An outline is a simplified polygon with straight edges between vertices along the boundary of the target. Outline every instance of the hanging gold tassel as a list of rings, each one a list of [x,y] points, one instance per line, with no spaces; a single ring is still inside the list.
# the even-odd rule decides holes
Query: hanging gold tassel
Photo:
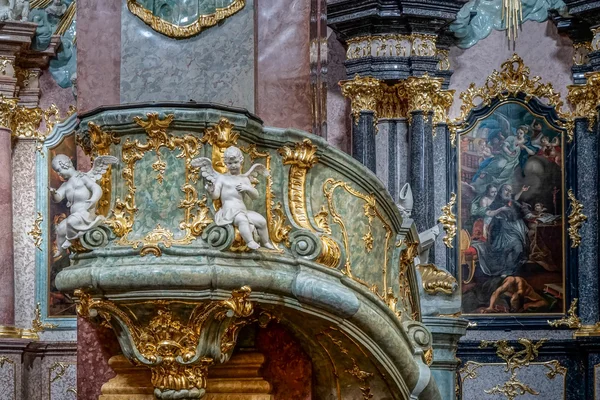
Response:
[[[518,30],[522,22],[522,5],[521,0],[503,0],[502,11],[502,19],[505,23],[507,30],[507,35],[510,41],[514,43],[518,35]]]

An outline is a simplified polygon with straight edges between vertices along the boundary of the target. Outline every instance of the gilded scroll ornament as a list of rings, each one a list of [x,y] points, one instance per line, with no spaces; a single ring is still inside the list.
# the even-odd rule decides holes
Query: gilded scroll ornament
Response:
[[[438,222],[443,225],[442,226],[447,235],[442,239],[447,248],[453,248],[452,242],[456,234],[457,230],[456,223],[457,223],[456,216],[452,210],[456,202],[456,193],[451,193],[450,197],[450,201],[446,205],[442,207],[442,215],[438,218]]]
[[[121,245],[130,245],[136,248],[141,247],[145,254],[151,254],[160,255],[159,244],[167,246],[189,244],[211,221],[205,199],[200,199],[193,185],[198,179],[198,168],[191,165],[191,161],[197,155],[202,144],[194,135],[187,135],[180,137],[169,134],[167,130],[175,117],[171,114],[160,120],[158,113],[147,113],[147,121],[137,117],[133,120],[146,131],[147,140],[144,144],[137,140],[127,139],[122,147],[122,161],[124,166],[122,174],[126,184],[127,192],[124,201],[117,197],[110,217],[105,222],[112,228],[116,236],[120,238],[117,243]],[[158,226],[141,239],[129,239],[128,235],[132,229],[136,212],[135,197],[136,190],[134,177],[137,161],[141,160],[148,152],[154,152],[158,162],[163,162],[160,152],[162,148],[171,150],[180,149],[177,158],[183,158],[185,165],[185,181],[180,190],[186,195],[180,202],[178,207],[184,211],[183,219],[180,223],[180,228],[185,232],[182,237],[176,239],[172,232],[167,229]],[[160,181],[161,170],[156,179]]]
[[[319,212],[314,217],[315,223],[319,229],[328,234],[332,234],[332,232],[329,223],[329,213],[326,208],[323,204]]]
[[[93,160],[96,156],[110,155],[110,146],[113,144],[119,144],[121,140],[113,133],[103,131],[100,127],[92,122],[88,122],[89,134],[89,138],[90,142],[87,148],[83,148],[87,155],[91,155]],[[112,167],[110,166],[100,180],[99,184],[102,189],[102,196],[98,202],[97,209],[97,213],[104,216],[108,215],[109,211],[111,192],[112,188],[111,184],[112,180]]]
[[[458,286],[456,279],[447,271],[438,269],[434,264],[421,264],[417,266],[417,268],[421,274],[423,288],[427,293],[432,294],[442,293],[447,294],[452,294]]]
[[[568,233],[571,240],[571,248],[578,248],[581,242],[581,237],[579,231],[583,223],[587,220],[587,216],[583,215],[583,205],[576,199],[572,189],[569,189],[567,193],[568,198],[571,204],[571,211],[568,217],[569,228],[568,229]]]
[[[451,64],[450,66],[449,55],[449,50],[447,50],[437,49],[436,54],[439,60],[438,65],[438,69],[441,71],[446,71],[450,70]]]
[[[283,243],[288,247],[290,246],[289,237],[292,227],[286,224],[285,214],[280,203],[275,203],[272,189],[273,183],[273,178],[270,173],[266,178],[265,203],[266,201],[266,215],[268,226],[269,237],[276,250],[280,250],[278,244]],[[248,154],[253,162],[259,159],[264,159],[266,170],[271,172],[271,154],[267,151],[262,152],[258,150],[255,144],[250,144],[249,146],[240,148],[242,151]],[[233,139],[223,139],[221,143],[227,143],[233,141],[237,141],[237,134],[228,133],[226,137],[231,138],[235,136]],[[213,145],[213,166],[214,164],[215,151],[221,151]],[[231,250],[236,251],[232,246]],[[240,248],[240,251],[244,250]]]
[[[414,260],[418,253],[419,242],[400,241],[395,247],[405,247],[401,252],[400,259],[399,284],[400,299],[401,299],[405,312],[411,311],[413,320],[419,320],[419,310],[415,303],[412,293],[410,285],[409,271],[414,265]]]
[[[0,94],[0,127],[6,128],[11,130],[13,126],[13,117],[17,107],[17,103],[18,99],[14,98],[5,97],[4,95]]]
[[[480,348],[486,348],[492,346],[496,348],[496,355],[506,362],[506,371],[510,371],[512,372],[521,367],[527,366],[539,356],[539,348],[548,340],[544,338],[535,343],[528,339],[524,338],[520,338],[517,342],[524,347],[522,350],[518,351],[505,340],[489,341],[484,340],[480,342]]]
[[[591,42],[580,42],[573,44],[574,51],[573,56],[573,65],[579,66],[587,64],[589,60],[588,54],[593,51],[592,47]]]
[[[586,73],[586,83],[579,85],[569,85],[567,99],[572,104],[574,111],[568,115],[572,118],[584,118],[588,120],[588,130],[592,130],[597,121],[597,107],[600,103],[600,73],[596,72]]]
[[[290,165],[288,188],[288,198],[290,210],[293,218],[297,225],[305,229],[313,230],[312,226],[309,220],[308,213],[306,207],[306,197],[305,188],[307,171],[318,162],[318,157],[316,156],[317,146],[313,145],[309,139],[305,139],[300,143],[296,143],[293,148],[284,145],[278,152],[282,157],[283,165]]]
[[[54,329],[58,327],[58,325],[50,323],[42,323],[41,316],[41,304],[38,302],[34,311],[34,318],[32,321],[32,328],[28,329],[23,329],[21,335],[23,338],[27,338],[33,340],[38,340],[39,338],[38,333],[48,329]]]
[[[229,17],[244,8],[245,4],[245,0],[231,0],[225,3],[227,6],[217,7],[211,13],[202,15],[202,14],[196,16],[194,21],[190,24],[182,25],[170,22],[153,13],[153,11],[148,9],[142,5],[140,0],[127,0],[127,5],[130,11],[135,15],[156,31],[172,38],[181,39],[191,37]],[[160,11],[169,15],[174,15],[180,12],[168,5],[166,5],[169,9]],[[189,19],[193,20],[194,16]]]
[[[208,367],[216,362],[225,362],[229,357],[237,339],[237,334],[242,327],[251,322],[248,318],[254,313],[254,305],[249,299],[251,289],[245,286],[233,292],[229,299],[221,301],[212,301],[197,303],[191,311],[187,311],[190,317],[186,320],[181,315],[181,309],[189,310],[190,304],[178,301],[155,300],[146,302],[147,306],[155,310],[148,321],[144,323],[133,315],[128,305],[118,305],[109,300],[92,299],[90,295],[80,290],[75,290],[75,295],[78,299],[77,312],[82,317],[98,316],[112,324],[114,329],[126,329],[128,333],[129,345],[134,348],[134,362],[143,364],[152,370],[151,380],[159,395],[166,391],[176,391],[187,395],[195,394],[201,396],[206,388]],[[207,353],[217,344],[220,353]],[[218,335],[206,335],[205,330],[214,331]],[[203,343],[203,340],[213,340],[217,343]]]
[[[374,114],[374,125],[377,125],[377,104],[382,95],[382,91],[380,81],[371,77],[361,77],[357,74],[353,79],[339,82],[343,95],[351,100],[351,109],[355,124],[358,124],[361,111],[372,111]]]
[[[227,118],[220,118],[219,122],[215,126],[206,129],[202,138],[201,137],[201,142],[210,144],[212,147],[212,160],[213,168],[220,173],[227,173],[227,169],[224,162],[224,153],[225,149],[231,146],[235,146],[239,137],[239,133],[232,130],[234,126]]]
[[[32,238],[34,242],[34,244],[38,250],[42,250],[41,247],[42,242],[43,238],[42,235],[41,224],[43,220],[43,216],[42,213],[38,212],[33,226],[31,230],[27,232]]]
[[[574,298],[569,308],[566,316],[560,319],[553,321],[548,321],[548,324],[553,327],[565,326],[571,329],[578,329],[582,327],[581,319],[577,315],[577,306],[578,298]]]
[[[512,375],[511,378],[502,385],[497,385],[490,389],[484,391],[485,393],[490,394],[500,394],[504,396],[509,400],[513,400],[517,397],[522,395],[529,394],[537,396],[539,393],[529,386],[520,381],[515,375]]]
[[[467,117],[473,109],[489,106],[494,99],[505,100],[511,97],[517,97],[519,93],[523,93],[526,104],[535,97],[541,100],[547,105],[556,109],[563,118],[568,119],[569,115],[560,112],[563,105],[559,92],[555,92],[551,83],[540,83],[541,78],[538,76],[530,77],[530,70],[515,52],[511,58],[501,64],[500,71],[495,70],[486,78],[486,82],[479,88],[473,82],[466,91],[462,92],[459,97],[462,101],[460,116],[449,125],[451,145],[456,146],[456,138],[459,130],[466,128],[467,124]]]

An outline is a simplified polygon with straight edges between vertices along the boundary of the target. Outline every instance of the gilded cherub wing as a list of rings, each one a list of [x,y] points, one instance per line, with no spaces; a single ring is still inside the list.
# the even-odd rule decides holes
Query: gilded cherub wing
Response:
[[[255,182],[258,180],[256,179],[259,174],[266,177],[270,175],[269,171],[267,169],[263,164],[260,164],[256,163],[258,164],[253,164],[250,168],[246,173],[245,173],[241,175],[247,177],[252,181],[250,182]]]
[[[192,160],[191,163],[192,166],[200,169],[202,177],[208,182],[215,183],[217,179],[220,174],[213,169],[212,162],[209,158],[203,157],[199,157]]]
[[[119,163],[117,157],[112,156],[108,155],[102,155],[104,156],[99,156],[94,159],[93,165],[91,169],[85,174],[94,181],[99,181],[106,172],[111,164]]]

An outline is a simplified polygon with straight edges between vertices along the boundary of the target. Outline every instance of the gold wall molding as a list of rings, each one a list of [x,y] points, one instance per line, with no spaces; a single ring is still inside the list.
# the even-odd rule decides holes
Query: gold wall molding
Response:
[[[196,21],[188,25],[182,26],[176,25],[168,22],[155,15],[149,10],[144,7],[136,0],[127,0],[128,9],[135,15],[156,31],[172,38],[181,39],[193,36],[205,29],[213,26],[244,8],[245,4],[245,0],[233,0],[227,7],[216,8],[215,13],[204,15],[199,15]]]
[[[457,232],[457,220],[455,215],[452,210],[456,202],[457,197],[455,193],[451,193],[450,200],[446,205],[441,208],[442,214],[438,219],[438,223],[442,224],[443,228],[446,233],[445,238],[444,236],[443,241],[447,248],[453,248],[452,242]]]
[[[134,141],[127,139],[122,147],[122,159],[124,167],[122,174],[128,191],[124,201],[117,197],[110,217],[106,220],[106,224],[110,226],[119,240],[119,245],[129,245],[135,248],[141,247],[141,254],[148,254],[161,255],[161,251],[158,245],[162,244],[166,247],[189,244],[212,222],[206,202],[206,196],[200,198],[194,185],[199,178],[198,169],[191,165],[192,159],[197,156],[198,152],[202,145],[198,138],[190,134],[180,137],[171,135],[167,130],[174,118],[173,113],[160,120],[158,113],[147,113],[147,121],[135,116],[134,121],[146,131],[147,141],[141,144],[139,140]],[[179,207],[183,210],[183,219],[179,225],[184,233],[182,237],[176,239],[171,231],[158,225],[142,238],[129,240],[128,236],[133,227],[134,217],[137,210],[135,202],[136,187],[134,178],[137,161],[141,160],[148,152],[154,152],[156,160],[151,166],[157,173],[155,180],[161,185],[164,178],[164,173],[167,167],[160,154],[161,147],[172,151],[178,148],[181,152],[178,157],[183,158],[185,163],[185,180],[181,190],[186,197],[180,201]]]
[[[563,102],[560,97],[560,93],[555,91],[551,83],[540,83],[541,77],[537,76],[530,77],[530,68],[525,65],[521,57],[515,53],[511,58],[501,64],[500,71],[494,70],[486,79],[485,83],[478,88],[475,83],[471,83],[468,89],[459,95],[462,102],[459,117],[449,124],[451,146],[456,146],[457,133],[467,127],[467,117],[472,110],[490,105],[493,99],[506,100],[510,97],[517,97],[520,93],[524,95],[524,100],[527,104],[532,98],[538,98],[545,104],[556,109],[559,116],[563,119],[562,123],[567,132],[569,143],[572,139],[574,125],[569,122],[573,118],[571,114],[562,111]]]
[[[579,329],[582,325],[581,321],[576,312],[577,308],[578,298],[574,298],[569,308],[566,316],[560,319],[553,321],[547,320],[548,324],[552,327],[566,326],[571,329]]]
[[[254,303],[249,300],[251,289],[246,285],[239,289],[232,291],[231,298],[220,301],[209,301],[196,303],[173,300],[151,300],[144,303],[153,309],[147,322],[142,322],[133,312],[128,304],[119,305],[111,301],[93,298],[87,293],[80,290],[75,291],[78,315],[85,318],[96,316],[111,324],[116,331],[127,329],[128,345],[134,347],[136,352],[129,352],[132,363],[142,364],[152,371],[152,385],[162,391],[196,391],[203,392],[207,382],[208,367],[216,363],[224,363],[229,359],[237,340],[237,335],[242,327],[254,321],[250,318],[254,312]],[[206,335],[206,329],[217,334]],[[219,348],[219,353],[214,353],[213,347]]]
[[[458,288],[458,284],[455,278],[447,271],[441,270],[433,264],[421,264],[417,266],[417,268],[421,274],[423,290],[428,293],[434,295],[438,293],[451,294]]]
[[[42,213],[38,212],[32,228],[31,230],[26,233],[33,239],[35,247],[39,250],[41,251],[42,250],[41,246],[43,238],[42,235],[41,224],[43,221],[43,217]]]
[[[583,214],[583,206],[576,198],[571,188],[567,193],[568,198],[570,202],[571,207],[571,211],[568,217],[568,221],[569,225],[568,229],[568,233],[571,240],[571,248],[576,248],[580,246],[581,240],[581,236],[579,233],[580,228],[587,219],[587,216]]]
[[[323,185],[323,192],[327,201],[328,208],[333,220],[340,228],[342,233],[344,246],[346,253],[346,261],[344,267],[343,273],[355,279],[352,272],[351,258],[352,250],[350,247],[348,233],[342,217],[338,212],[334,202],[334,193],[337,188],[342,189],[351,195],[364,201],[363,208],[363,214],[367,219],[367,230],[362,238],[365,244],[365,248],[369,253],[373,247],[372,225],[374,218],[379,219],[383,226],[386,232],[386,237],[384,247],[384,262],[382,270],[383,276],[383,294],[387,293],[387,275],[388,253],[393,230],[390,224],[381,213],[378,208],[374,194],[367,195],[356,190],[346,182],[332,178],[328,178]]]
[[[86,154],[90,156],[92,160],[97,156],[106,155],[110,155],[110,146],[114,144],[119,144],[121,139],[111,132],[105,132],[96,124],[92,122],[88,122],[90,145],[86,148],[82,146]],[[107,170],[101,178],[99,184],[102,189],[102,195],[97,204],[96,210],[98,214],[106,216],[110,213],[110,203],[112,187],[112,165],[108,165]],[[81,144],[79,139],[78,144]],[[78,135],[76,139],[80,138]]]
[[[393,34],[385,35],[372,35],[353,38],[347,41],[348,47],[346,54],[347,60],[369,57],[408,57],[412,56],[433,57],[437,56],[436,42],[437,36],[426,34],[415,33],[410,35]]]

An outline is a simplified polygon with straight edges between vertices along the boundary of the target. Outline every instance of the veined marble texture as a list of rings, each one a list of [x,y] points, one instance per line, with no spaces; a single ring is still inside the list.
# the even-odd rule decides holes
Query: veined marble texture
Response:
[[[343,46],[336,36],[334,32],[328,29],[327,49],[329,58],[327,78],[327,141],[333,146],[348,153],[350,152],[351,140],[351,127],[350,104],[349,100],[344,97],[338,84],[339,80],[346,80],[346,75],[345,68],[343,64],[346,56],[346,52]]]
[[[20,372],[20,359],[19,355],[0,355],[0,400],[17,400],[17,378]]]
[[[77,55],[78,59],[77,74],[78,96],[77,103],[79,112],[87,111],[104,104],[115,104],[119,102],[119,75],[121,31],[121,2],[114,0],[109,1],[85,1],[77,3],[77,40],[78,44]]]
[[[35,305],[35,254],[37,250],[32,238],[28,233],[32,229],[36,215],[36,206],[35,202],[36,190],[35,162],[36,142],[32,140],[19,140],[14,147],[13,154],[13,226],[15,285],[15,323],[17,327],[30,328],[34,317]]]
[[[310,42],[309,34],[310,12],[310,2],[298,0],[280,0],[276,1],[265,0],[257,2],[257,83],[256,87],[257,93],[256,113],[268,126],[289,127],[310,131],[312,126],[309,50]]]
[[[551,22],[540,23],[528,21],[523,24],[517,40],[515,49],[509,48],[508,40],[504,31],[493,31],[487,38],[482,40],[469,49],[463,50],[453,46],[450,51],[450,65],[454,73],[451,78],[449,89],[456,89],[454,101],[450,111],[450,118],[456,118],[460,113],[460,107],[462,103],[458,95],[467,89],[472,81],[478,86],[482,86],[494,69],[500,70],[501,64],[516,53],[522,58],[526,66],[530,68],[532,76],[541,76],[543,83],[550,82],[566,104],[567,86],[572,84],[571,71],[573,52],[572,40],[558,34],[556,26]]]
[[[254,9],[253,0],[248,0],[244,8],[218,25],[212,27],[189,39],[175,40],[155,32],[127,9],[126,2],[122,2],[120,93],[121,103],[153,101],[185,101],[210,102],[242,107],[254,112]]]

